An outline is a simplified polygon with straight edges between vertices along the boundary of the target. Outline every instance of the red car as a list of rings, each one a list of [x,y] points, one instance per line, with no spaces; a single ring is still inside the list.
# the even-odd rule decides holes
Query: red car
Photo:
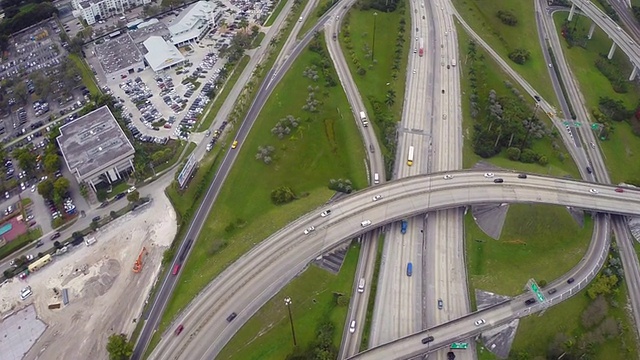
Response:
[[[175,332],[174,332],[176,336],[180,334],[182,331],[184,327],[182,324],[180,325],[176,328]]]
[[[619,193],[623,193],[625,191],[621,188],[616,188],[615,191]]]
[[[175,275],[177,274],[181,267],[181,264],[176,264],[173,269],[172,274]]]

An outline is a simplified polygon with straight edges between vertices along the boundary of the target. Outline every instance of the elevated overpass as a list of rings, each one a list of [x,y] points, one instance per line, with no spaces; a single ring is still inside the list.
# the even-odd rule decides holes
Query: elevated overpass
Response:
[[[342,242],[379,227],[400,219],[435,210],[485,203],[545,203],[623,215],[640,215],[640,190],[626,189],[621,193],[615,191],[615,186],[533,175],[521,180],[516,172],[495,172],[494,178],[502,178],[504,183],[496,183],[479,171],[448,172],[453,178],[445,179],[443,173],[409,177],[367,189],[338,200],[299,218],[265,240],[230,266],[208,286],[166,332],[150,358],[155,359],[178,359],[201,360],[214,358],[245,322],[316,257],[334,248]],[[475,314],[440,326],[434,336],[437,340],[430,346],[445,346],[452,339],[467,338],[488,328],[507,322],[521,314],[524,302],[514,301],[486,310],[481,315]],[[587,275],[597,270],[609,245],[605,243],[592,242],[582,268],[575,270],[575,283],[566,285],[576,286],[587,283]],[[382,347],[399,355],[413,351],[426,352],[419,338],[424,334],[417,334]],[[563,288],[558,285],[558,292],[551,301],[559,301],[578,290],[573,287]],[[594,231],[594,238],[608,239],[602,232],[608,232],[608,224]],[[476,328],[470,318],[481,316],[488,322]],[[173,330],[178,323],[184,326],[183,336],[173,336]],[[401,358],[396,356],[387,357],[373,349],[369,353],[384,359]],[[320,211],[332,209],[330,217],[320,217]],[[232,311],[238,314],[233,322],[225,321]],[[313,225],[316,229],[309,235],[303,235],[303,231]],[[361,223],[369,219],[372,225],[363,227]],[[383,196],[374,202],[373,196]]]
[[[577,7],[582,13],[593,21],[589,33],[589,38],[591,38],[596,25],[602,29],[612,39],[613,43],[608,54],[608,58],[611,59],[617,47],[621,49],[626,54],[633,65],[633,69],[631,74],[629,80],[635,79],[640,63],[640,48],[630,35],[625,32],[622,28],[605,13],[592,2],[587,0],[570,0],[572,4],[568,19],[571,22]]]

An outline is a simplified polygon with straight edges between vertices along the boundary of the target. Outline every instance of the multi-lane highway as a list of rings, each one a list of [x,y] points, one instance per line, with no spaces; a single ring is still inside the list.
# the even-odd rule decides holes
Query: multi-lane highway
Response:
[[[371,328],[370,346],[375,346],[412,333],[422,329],[422,286],[423,270],[421,265],[424,254],[422,250],[424,237],[424,215],[406,219],[407,223],[405,233],[401,233],[401,225],[396,223],[389,226],[384,245]],[[434,23],[427,20],[428,12],[424,2],[419,0],[409,2],[411,9],[410,44],[403,112],[398,133],[398,142],[393,177],[397,179],[429,172],[433,165],[432,155],[434,136],[434,105],[439,103],[434,95],[434,55],[435,50]],[[412,263],[412,276],[407,276],[407,272],[397,271],[406,268]],[[408,165],[411,148],[413,148],[412,165]]]
[[[366,115],[368,126],[364,126],[360,112],[368,113],[348,66],[338,40],[342,20],[352,5],[352,0],[342,3],[332,18],[326,22],[324,28],[326,45],[339,79],[351,107],[353,118],[363,139],[364,145],[368,155],[368,168],[370,184],[374,186],[386,182],[384,163],[382,152],[373,129],[373,119]],[[359,350],[366,318],[369,296],[376,262],[379,232],[378,230],[362,235],[361,240],[362,245],[352,291],[351,301],[344,326],[342,340],[339,355],[340,359],[356,354]],[[349,328],[352,321],[356,322],[355,332],[350,332]],[[364,281],[364,289],[359,289],[358,285],[359,281]]]
[[[438,326],[431,327],[425,331],[408,336],[353,356],[350,360],[379,359],[410,359],[416,356],[446,348],[454,342],[477,336],[484,331],[506,324],[517,318],[525,317],[565,300],[578,293],[598,274],[600,268],[608,258],[609,242],[608,234],[610,233],[608,215],[598,214],[594,231],[592,241],[584,258],[579,264],[561,278],[547,285],[545,294],[546,302],[528,305],[524,302],[531,295],[527,293],[479,311],[458,318]],[[434,340],[425,345],[421,342],[428,336],[432,336]],[[483,324],[475,324],[479,320],[484,320]],[[556,291],[552,294],[548,294],[551,289]]]
[[[249,260],[249,264],[253,261],[257,264],[277,258],[284,260],[268,265],[277,267],[281,272],[264,271],[259,278],[265,282],[257,283],[251,269],[257,266],[246,265],[246,258],[257,257],[256,251],[252,251],[231,267],[237,271],[230,275],[228,271],[213,282],[205,292],[188,311],[184,318],[185,330],[190,331],[190,336],[178,338],[165,337],[162,342],[165,351],[156,352],[159,358],[167,358],[204,359],[216,354],[232,335],[261,305],[290,279],[312,258],[326,250],[325,245],[337,241],[334,234],[329,231],[359,224],[352,217],[361,217],[370,212],[365,210],[342,221],[336,221],[336,227],[329,226],[313,235],[315,239],[322,238],[321,242],[315,242],[302,252],[292,253],[291,249],[300,249],[290,238],[290,243],[282,243],[263,256],[278,255],[272,258],[255,258]],[[610,188],[594,185],[586,185],[598,190],[598,194],[590,193],[584,184],[574,183],[563,185],[564,193],[548,183],[543,186],[529,186],[537,181],[546,182],[530,176],[526,184],[521,184],[507,191],[510,187],[507,183],[500,185],[485,181],[482,185],[466,179],[467,174],[455,173],[454,179],[446,180],[431,177],[422,181],[428,181],[430,189],[420,195],[427,199],[427,204],[421,203],[424,199],[414,199],[407,194],[419,195],[410,191],[404,191],[395,195],[403,197],[402,206],[395,200],[389,201],[387,196],[378,205],[386,203],[388,214],[378,209],[371,214],[371,219],[384,214],[387,219],[373,222],[377,225],[388,220],[395,220],[432,209],[438,209],[458,206],[468,203],[478,203],[490,201],[524,201],[557,203],[578,205],[590,208],[601,208],[607,211],[632,214],[638,210],[622,206],[619,199],[610,199],[616,196]],[[271,79],[260,93],[265,95],[256,99],[256,105],[264,102],[273,86],[281,77],[296,54],[295,49],[281,68],[270,72]],[[455,186],[459,177],[464,177],[470,185],[476,185],[478,189],[464,191]],[[225,322],[226,312],[235,308],[240,316],[230,325]],[[418,202],[425,207],[416,212],[397,210]],[[216,300],[209,308],[202,306],[202,300],[208,300],[208,295],[213,293]],[[285,237],[290,229],[284,229],[265,241],[273,243],[278,236]],[[262,106],[254,106],[247,119],[254,118]],[[214,340],[202,338],[206,334],[219,334]],[[542,107],[550,113],[554,113],[553,109],[542,101]],[[318,26],[336,13],[330,13],[323,17]],[[232,161],[227,154],[224,163],[230,165]],[[244,130],[239,136],[246,136],[249,126]],[[494,198],[481,197],[488,194],[493,194]],[[353,236],[366,230],[359,229]],[[558,180],[553,184],[560,185],[562,180]],[[333,213],[332,220],[340,217]],[[344,208],[350,208],[356,204],[350,204]],[[222,177],[217,186],[221,184],[225,177]],[[297,45],[298,53],[303,49]],[[315,254],[309,258],[303,255]],[[495,321],[502,321],[498,315]],[[574,187],[581,190],[573,192]],[[470,336],[466,332],[462,336]],[[529,94],[535,94],[532,89]],[[451,188],[446,187],[447,182]]]
[[[159,290],[152,303],[149,313],[145,314],[145,323],[135,347],[132,359],[136,360],[141,358],[158,326],[163,312],[175,288],[177,277],[167,273],[161,281]],[[292,52],[296,56],[288,56],[283,62],[281,67],[271,69],[266,76],[267,81],[263,82],[247,116],[238,131],[237,138],[242,143],[248,134],[260,110],[266,101],[270,93],[280,80],[295,58],[312,38],[312,30],[302,41],[298,43]],[[233,151],[226,153],[223,161],[207,191],[204,198],[193,219],[186,234],[186,239],[196,239],[227,176],[235,159],[237,152]],[[227,98],[213,123],[212,128],[218,125],[229,113],[238,95],[251,74],[268,47],[264,46],[254,53],[247,67]],[[262,42],[268,44],[277,33],[287,17],[293,3],[288,3],[267,32]],[[186,247],[186,240],[175,253],[180,254],[184,252],[189,253],[190,249]],[[291,36],[295,37],[302,25],[300,22],[295,24]],[[288,41],[288,47],[283,47],[282,52],[289,52],[294,44]],[[200,153],[204,151],[204,145],[195,150]],[[171,266],[176,264],[179,257],[175,257]],[[327,17],[323,17],[320,21],[326,21]],[[304,13],[308,14],[310,10],[306,9]],[[321,26],[317,24],[316,29]]]
[[[621,214],[640,214],[640,191],[626,189],[624,193],[618,193],[613,186],[531,175],[526,179],[519,179],[514,172],[496,172],[495,177],[504,178],[504,183],[498,185],[478,171],[451,172],[452,178],[447,180],[442,173],[401,179],[351,195],[300,218],[271,236],[224,271],[179,319],[186,329],[181,336],[166,335],[156,349],[153,358],[166,359],[212,359],[240,327],[270,298],[274,295],[313,259],[346,239],[350,239],[370,230],[368,226],[362,226],[361,222],[367,220],[372,221],[370,227],[378,227],[408,217],[434,210],[491,202],[517,202],[554,204]],[[317,229],[312,235],[302,236],[303,230],[313,225]],[[333,211],[329,217],[320,217],[319,213],[328,208]],[[225,320],[234,311],[238,317],[230,323]],[[377,195],[383,196],[378,201],[371,200]],[[592,258],[585,262],[593,265]]]
[[[636,42],[614,21],[592,2],[588,0],[569,0],[576,6],[598,26],[607,33],[609,37],[629,58],[632,63],[636,66],[640,66],[640,48]]]

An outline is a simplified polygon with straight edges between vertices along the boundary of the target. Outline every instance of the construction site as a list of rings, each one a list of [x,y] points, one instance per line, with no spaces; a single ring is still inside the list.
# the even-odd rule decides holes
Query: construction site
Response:
[[[158,194],[150,194],[154,201],[142,210],[130,213],[101,228],[92,235],[93,245],[80,244],[66,254],[54,257],[47,265],[24,280],[15,279],[1,286],[0,297],[0,309],[3,319],[0,323],[0,358],[4,360],[37,359],[109,359],[106,349],[108,335],[115,333],[131,334],[141,316],[144,304],[158,274],[163,253],[171,243],[177,231],[175,213],[166,197],[159,190]],[[20,336],[21,350],[7,340],[13,335],[21,333],[21,329],[32,329]],[[20,299],[21,289],[31,286],[32,294],[24,301]]]

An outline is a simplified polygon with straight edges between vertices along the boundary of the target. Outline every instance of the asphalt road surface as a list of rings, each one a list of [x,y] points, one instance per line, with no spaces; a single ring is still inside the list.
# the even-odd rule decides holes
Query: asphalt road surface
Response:
[[[445,180],[442,173],[426,176],[410,177],[365,190],[342,199],[300,218],[268,238],[233,264],[217,278],[210,285],[185,312],[179,321],[186,329],[180,336],[166,335],[154,353],[158,359],[213,359],[226,343],[243,324],[313,259],[341,242],[369,231],[369,227],[362,227],[360,221],[370,220],[373,227],[379,227],[406,217],[435,210],[489,202],[507,202],[546,203],[624,214],[640,214],[640,191],[626,189],[624,193],[615,192],[612,186],[530,175],[528,179],[518,179],[515,172],[496,172],[495,176],[506,180],[501,184],[496,184],[490,179],[485,178],[480,171],[451,172],[453,179]],[[302,231],[312,225],[317,229],[310,236],[302,236]],[[319,213],[329,207],[333,211],[330,217],[320,218]],[[232,311],[239,315],[231,322],[225,321]],[[598,260],[588,257],[583,263],[594,264]],[[373,195],[382,195],[383,199],[372,201]]]

